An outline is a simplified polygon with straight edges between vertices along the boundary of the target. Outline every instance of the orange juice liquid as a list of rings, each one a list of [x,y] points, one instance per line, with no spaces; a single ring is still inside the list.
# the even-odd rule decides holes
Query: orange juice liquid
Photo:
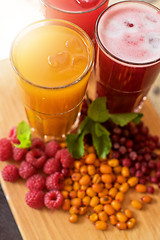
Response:
[[[60,138],[71,130],[77,118],[86,89],[89,77],[92,69],[93,61],[93,47],[89,38],[79,29],[74,30],[74,25],[60,20],[47,20],[38,22],[36,27],[30,26],[27,30],[27,28],[18,36],[13,45],[11,59],[14,67],[17,73],[18,85],[19,89],[31,127],[37,131],[42,136]]]

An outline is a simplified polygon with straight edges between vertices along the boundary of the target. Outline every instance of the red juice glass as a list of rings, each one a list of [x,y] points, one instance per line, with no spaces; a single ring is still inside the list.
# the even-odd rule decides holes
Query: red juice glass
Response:
[[[115,113],[122,113],[127,112],[140,111],[143,102],[146,98],[147,94],[160,71],[160,11],[157,7],[145,2],[132,1],[132,2],[126,1],[113,4],[101,13],[97,20],[95,30],[97,52],[96,67],[97,80],[96,91],[97,97],[106,96],[107,98],[107,106],[110,112]]]
[[[63,19],[71,22],[77,25],[83,29],[90,37],[92,39],[94,39],[95,25],[97,19],[100,13],[108,6],[108,1],[110,0],[41,0],[43,13],[46,18],[52,18]]]

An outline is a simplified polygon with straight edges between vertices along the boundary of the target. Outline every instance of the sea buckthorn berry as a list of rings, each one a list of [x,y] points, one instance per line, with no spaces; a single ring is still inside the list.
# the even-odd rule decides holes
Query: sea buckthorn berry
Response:
[[[103,205],[101,204],[97,204],[99,205],[95,206],[93,210],[94,210],[94,212],[98,213],[102,211],[103,209]]]
[[[107,223],[104,221],[97,221],[95,224],[96,229],[101,230],[106,230],[107,228]]]
[[[114,185],[114,187],[118,189],[118,191],[121,185],[117,182],[115,182]]]
[[[79,208],[79,215],[83,215],[86,214],[87,210],[87,207],[83,206]]]
[[[105,206],[104,204],[104,210],[110,217],[110,215],[114,215],[115,214],[115,210],[110,204],[106,204]]]
[[[95,196],[91,198],[90,202],[90,206],[94,208],[95,206],[99,204],[99,198],[96,196]]]
[[[122,167],[120,165],[115,167],[114,166],[114,170],[113,168],[115,174],[120,174],[121,172]]]
[[[112,175],[110,174],[102,174],[101,178],[102,182],[107,183],[112,183],[113,182]]]
[[[132,200],[131,203],[132,207],[139,210],[142,209],[142,203],[138,200]]]
[[[105,196],[100,198],[100,203],[104,205],[104,204],[108,204],[111,203],[112,199],[110,196]]]
[[[79,173],[73,173],[71,177],[73,181],[79,181],[81,177],[81,174]]]
[[[105,163],[101,163],[100,166],[100,172],[104,174],[111,174],[112,172],[112,168],[106,164]]]
[[[116,227],[120,230],[126,230],[127,228],[127,224],[124,222],[117,222]]]
[[[62,206],[62,209],[65,211],[69,211],[70,207],[70,199],[64,199]]]
[[[94,153],[90,153],[86,156],[85,163],[88,164],[94,164],[94,163],[96,159],[96,154]]]
[[[91,222],[96,222],[98,219],[98,214],[96,213],[94,213],[90,215],[89,218]]]
[[[112,183],[105,183],[105,188],[108,189],[112,188]]]
[[[128,218],[132,218],[132,214],[131,210],[127,209],[126,210],[125,208],[124,213]]]
[[[72,214],[78,214],[79,212],[79,210],[77,206],[72,206],[71,208],[70,206],[69,213]]]
[[[91,199],[89,196],[85,196],[82,200],[83,205],[85,206],[89,206],[90,205],[90,201]]]
[[[87,152],[90,153],[95,153],[95,148],[92,146],[88,146],[87,148]]]
[[[117,212],[116,215],[117,220],[120,222],[126,222],[128,220],[127,216],[123,213],[121,212]]]
[[[129,186],[128,183],[122,183],[119,189],[119,191],[123,192],[124,193],[128,191],[129,190]]]
[[[80,168],[80,173],[83,174],[87,174],[88,170],[87,166],[86,165],[82,165]]]
[[[88,187],[90,188],[87,188],[86,193],[88,196],[92,197],[96,196],[96,192],[94,191],[92,187]]]
[[[76,192],[77,191],[79,190],[81,186],[80,186],[79,182],[74,182],[73,184],[73,188]]]
[[[82,185],[81,184],[80,189],[86,191],[88,187],[87,185]]]
[[[117,219],[115,215],[112,215],[110,216],[109,217],[110,222],[112,225],[116,225],[117,223]]]
[[[122,176],[127,177],[131,176],[130,175],[130,172],[128,167],[124,166],[123,166],[121,170],[121,172]]]
[[[62,190],[61,192],[63,196],[66,200],[67,197],[68,199],[69,193],[70,192]]]
[[[127,221],[127,225],[128,229],[132,229],[134,226],[136,222],[135,218],[131,218]]]
[[[138,184],[138,178],[136,177],[131,177],[128,179],[128,183],[130,187],[133,187]]]
[[[60,144],[61,148],[66,148],[67,147],[67,143],[65,142],[61,142]]]
[[[94,192],[98,193],[102,192],[103,188],[102,184],[98,183],[94,183],[93,185],[92,183],[92,188],[94,191]]]
[[[69,193],[69,197],[72,198],[76,198],[77,196],[77,191],[73,190]]]
[[[100,198],[105,196],[108,195],[108,189],[104,188],[106,189],[103,189],[103,191],[99,192],[98,195]]]
[[[74,223],[78,222],[78,215],[77,214],[73,214],[69,217],[69,221],[72,223]]]
[[[99,174],[95,174],[92,179],[92,183],[100,183],[101,181],[101,176]]]
[[[72,191],[72,186],[70,185],[65,185],[63,188],[63,190],[68,191],[68,192]]]
[[[147,191],[147,187],[145,185],[141,184],[137,184],[135,188],[136,191],[141,193],[145,193]]]
[[[126,178],[124,176],[120,175],[119,174],[116,178],[116,182],[120,183],[121,184],[126,182]]]
[[[78,189],[77,196],[77,197],[82,199],[82,197],[83,199],[85,195],[85,191],[80,189],[79,191]]]
[[[115,200],[119,201],[117,202],[122,202],[124,199],[124,193],[122,192],[118,192],[115,197]]]
[[[152,198],[150,196],[146,195],[142,197],[141,200],[143,203],[151,203],[152,202]]]
[[[82,204],[82,200],[79,198],[72,198],[71,201],[71,205],[73,206],[80,207]]]
[[[112,159],[108,160],[108,165],[112,167],[115,167],[119,165],[119,160],[117,159]]]
[[[116,196],[118,191],[117,188],[114,187],[110,189],[108,193],[110,197],[111,196],[113,198]]]
[[[88,165],[88,174],[92,176],[93,175],[96,173],[96,169],[94,165]]]
[[[99,167],[100,166],[100,162],[99,159],[96,159],[94,163],[95,168],[96,167]]]
[[[119,211],[120,210],[122,206],[121,207],[121,203],[116,200],[114,200],[111,202],[111,206],[117,211]]]
[[[68,178],[64,179],[64,185],[72,185],[72,179],[71,178]]]
[[[78,161],[74,161],[74,168],[78,169],[79,171],[81,167],[81,162],[77,160]]]
[[[86,174],[84,175],[80,178],[79,183],[81,185],[89,185],[89,184],[91,180],[90,176]]]
[[[107,222],[108,218],[108,216],[106,212],[104,211],[102,211],[98,213],[98,216],[99,220]]]

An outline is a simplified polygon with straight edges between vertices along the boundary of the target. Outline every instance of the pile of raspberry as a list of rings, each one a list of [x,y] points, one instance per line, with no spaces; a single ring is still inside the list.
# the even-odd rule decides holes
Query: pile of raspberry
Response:
[[[31,141],[31,148],[19,148],[14,145],[19,144],[16,133],[17,127],[13,127],[9,133],[8,138],[4,138],[0,139],[0,161],[11,162],[5,166],[2,171],[2,176],[5,181],[12,182],[17,182],[20,178],[26,180],[26,187],[28,188],[28,192],[25,197],[25,200],[28,206],[33,207],[31,208],[39,209],[45,206],[50,209],[59,209],[63,202],[63,197],[61,191],[64,185],[64,179],[70,175],[70,169],[73,165],[73,159],[67,148],[65,146],[63,147],[57,142],[53,140],[45,144],[40,138],[33,138]]]

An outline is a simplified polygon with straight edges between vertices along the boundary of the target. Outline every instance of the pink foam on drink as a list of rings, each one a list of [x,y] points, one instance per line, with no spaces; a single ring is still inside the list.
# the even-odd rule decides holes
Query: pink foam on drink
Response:
[[[145,63],[153,61],[160,59],[160,16],[159,11],[154,8],[145,5],[132,2],[132,6],[126,2],[126,4],[115,5],[108,9],[102,16],[99,21],[98,29],[98,33],[100,40],[106,49],[112,54],[118,58],[131,63]]]
[[[47,0],[45,1],[54,7],[65,11],[88,11],[94,8],[96,8],[101,5],[104,1],[105,0],[53,0],[55,1],[51,0]]]

